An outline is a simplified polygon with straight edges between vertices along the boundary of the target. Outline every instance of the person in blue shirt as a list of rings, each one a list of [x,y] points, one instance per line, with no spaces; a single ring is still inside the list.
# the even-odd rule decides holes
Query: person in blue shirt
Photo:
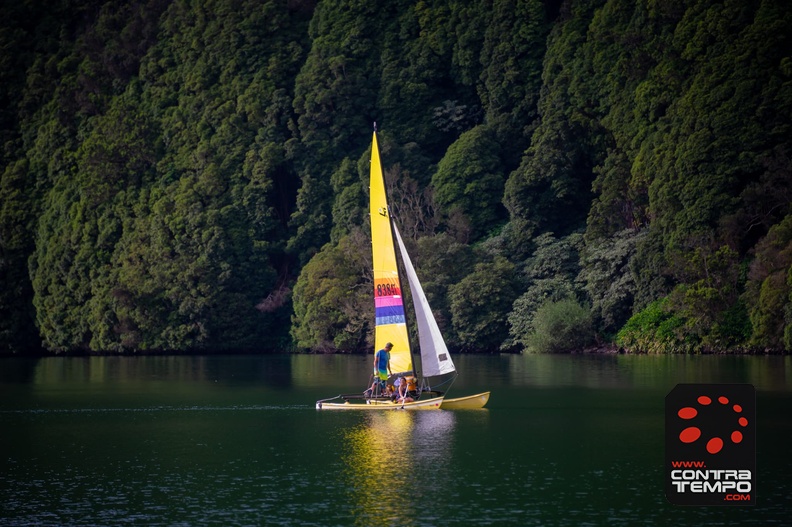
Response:
[[[383,393],[386,382],[390,374],[392,374],[390,363],[390,352],[393,347],[392,343],[388,342],[383,349],[376,352],[374,360],[374,373],[375,381],[372,386],[371,390],[372,394],[378,393],[375,389],[379,383],[380,393]]]

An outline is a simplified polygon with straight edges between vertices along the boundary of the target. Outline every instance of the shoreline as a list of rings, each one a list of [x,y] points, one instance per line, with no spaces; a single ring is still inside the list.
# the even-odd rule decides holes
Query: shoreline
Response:
[[[0,354],[0,359],[69,358],[112,357],[205,356],[246,356],[269,355],[335,355],[368,356],[371,352],[334,352],[310,350],[306,351],[282,350],[266,350],[234,349],[232,350],[142,350],[119,352],[94,352],[80,351],[54,352],[40,351],[33,353]],[[728,350],[716,350],[712,349],[693,353],[657,353],[635,352],[612,343],[605,343],[586,347],[577,351],[558,353],[547,353],[547,355],[708,355],[784,356],[792,354],[792,352],[783,350],[743,348]],[[495,352],[483,351],[453,352],[456,355],[540,355],[521,350],[512,352],[506,351],[499,351]]]

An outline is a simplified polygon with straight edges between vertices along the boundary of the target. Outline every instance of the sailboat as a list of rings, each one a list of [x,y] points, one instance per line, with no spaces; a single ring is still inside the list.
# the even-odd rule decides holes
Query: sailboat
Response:
[[[437,389],[453,382],[456,377],[456,368],[429,305],[390,210],[380,158],[375,124],[371,150],[370,181],[370,210],[372,242],[375,318],[375,349],[380,350],[391,344],[390,363],[392,374],[383,387],[378,383],[369,383],[370,388],[361,393],[344,394],[315,402],[317,409],[412,410],[463,409],[484,407],[489,397],[489,392],[461,398],[446,400],[444,392]],[[416,369],[409,334],[401,285],[402,281],[395,248],[398,243],[399,252],[412,296],[418,333],[421,362],[421,376]],[[398,397],[397,383],[407,387],[406,397]],[[439,381],[433,388],[430,379]]]

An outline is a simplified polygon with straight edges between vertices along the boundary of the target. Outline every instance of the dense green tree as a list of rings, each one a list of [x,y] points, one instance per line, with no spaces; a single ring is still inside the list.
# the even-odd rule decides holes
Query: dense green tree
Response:
[[[596,177],[593,183],[594,197],[588,219],[587,238],[607,237],[625,229],[637,229],[648,224],[648,179],[641,169],[639,150],[647,145],[646,138],[657,128],[671,97],[678,93],[678,69],[674,69],[675,64],[659,66],[669,47],[679,10],[670,5],[620,0],[609,0],[597,11],[588,30],[587,42],[578,57],[580,65],[572,75],[570,90],[573,94],[572,102],[578,111],[594,119],[602,128],[591,141],[597,146],[598,158],[593,170]]]
[[[484,126],[478,126],[463,134],[450,148],[438,165],[437,171],[432,178],[432,185],[435,190],[434,198],[446,218],[462,217],[470,229],[470,239],[474,241],[479,239],[505,219],[505,212],[500,203],[503,190],[502,164],[496,154],[498,149],[491,131]]]
[[[742,289],[742,280],[740,276],[736,252],[727,246],[716,247],[712,244],[702,242],[692,253],[692,257],[685,262],[691,276],[685,282],[676,286],[669,297],[671,309],[685,320],[684,329],[690,338],[699,344],[695,351],[708,351],[732,347],[744,344],[750,334],[749,321],[744,307],[739,301],[739,294]]]
[[[26,263],[27,258],[35,246],[31,234],[36,219],[35,211],[31,206],[31,181],[28,177],[29,163],[23,159],[7,166],[4,173],[0,175],[0,354],[40,350],[40,340],[35,324],[36,315],[32,303],[33,292]]]
[[[410,253],[415,267],[428,301],[433,310],[434,315],[448,345],[455,349],[461,348],[463,344],[456,332],[452,319],[452,314],[450,290],[464,279],[470,269],[474,268],[476,259],[473,249],[468,245],[460,243],[444,232],[433,236],[420,237],[415,245],[415,251]]]
[[[654,151],[655,174],[649,191],[657,227],[666,232],[668,243],[678,247],[686,244],[691,232],[695,237],[698,230],[715,228],[721,217],[734,212],[739,204],[737,197],[749,181],[754,181],[761,172],[756,153],[775,145],[789,125],[784,113],[769,115],[763,111],[772,96],[767,89],[781,82],[775,68],[740,67],[746,61],[777,64],[784,56],[779,47],[789,42],[790,15],[781,14],[774,2],[763,2],[759,7],[747,3],[731,1],[720,4],[698,3],[687,11],[677,28],[674,45],[678,46],[680,59],[690,63],[691,75],[678,99],[669,106],[663,141]],[[782,90],[782,97],[790,96]]]
[[[501,156],[508,172],[518,166],[520,157],[528,146],[537,116],[537,106],[541,86],[542,63],[545,52],[545,43],[550,28],[544,3],[537,0],[494,0],[491,6],[491,20],[487,26],[481,52],[482,71],[479,92],[484,109],[486,122],[500,145]]]
[[[523,165],[507,182],[506,201],[515,222],[532,233],[543,229],[539,220],[553,217],[546,213],[530,214],[539,204],[538,172],[530,168],[543,147],[542,156],[557,150],[545,142],[547,126],[564,131],[568,153],[561,163],[548,157],[539,167],[568,167],[550,180],[558,186],[578,159],[592,167],[594,199],[589,210],[587,240],[592,247],[604,246],[600,241],[624,229],[649,225],[648,234],[638,245],[631,267],[636,281],[635,302],[638,308],[676,288],[667,309],[679,312],[694,349],[735,346],[745,341],[745,308],[739,300],[740,259],[764,231],[788,211],[789,178],[783,178],[789,159],[783,136],[788,126],[789,93],[784,84],[784,51],[789,38],[790,10],[777,2],[695,2],[689,6],[610,0],[606,2],[578,2],[567,5],[550,37],[545,63],[545,87],[549,90],[540,102],[541,122]],[[697,275],[690,269],[711,263],[712,256],[724,265],[713,274]],[[738,251],[726,258],[711,233]],[[764,115],[765,108],[779,109],[780,114]],[[594,270],[590,261],[583,266],[589,277]],[[622,272],[626,284],[632,277]],[[767,196],[760,205],[757,195]],[[764,192],[772,185],[777,192]]]
[[[331,178],[334,200],[332,212],[332,223],[331,240],[336,244],[342,236],[349,234],[352,228],[362,226],[364,222],[364,214],[367,209],[365,205],[366,199],[363,182],[357,171],[357,165],[347,158],[342,161],[339,167]]]
[[[636,252],[629,265],[636,284],[634,299],[634,311],[641,310],[649,304],[660,298],[664,298],[671,290],[675,283],[665,257],[662,233],[650,227],[636,244]]]
[[[414,142],[430,153],[441,155],[455,137],[478,120],[478,100],[473,86],[459,77],[453,67],[453,54],[457,39],[455,35],[455,12],[460,6],[446,1],[431,0],[420,2],[405,2],[400,10],[396,26],[383,36],[381,83],[377,105],[383,116],[383,125],[401,142]]]
[[[39,223],[38,245],[31,264],[39,328],[47,346],[53,350],[212,349],[268,347],[279,341],[278,314],[255,307],[284,287],[276,279],[282,263],[283,242],[278,242],[290,212],[288,193],[293,172],[286,167],[283,147],[290,111],[283,98],[293,82],[301,55],[300,29],[305,19],[281,2],[259,3],[227,0],[192,6],[182,2],[171,2],[161,19],[133,3],[118,14],[108,3],[101,8],[96,25],[80,39],[67,63],[73,66],[75,85],[89,85],[71,106],[84,123],[79,145],[69,153],[70,169],[57,172],[49,165],[46,175],[52,182]],[[162,25],[159,34],[151,28],[152,19]],[[272,28],[279,28],[280,40],[271,38]],[[114,33],[119,45],[106,47]],[[114,84],[104,77],[106,72],[115,73]]]
[[[360,351],[367,343],[373,346],[371,327],[373,321],[372,284],[369,238],[359,230],[355,230],[348,236],[341,238],[338,245],[328,244],[307,263],[294,288],[294,314],[292,318],[292,336],[297,347],[321,351]]]
[[[107,114],[90,119],[92,132],[84,139],[76,153],[75,176],[62,176],[62,183],[51,190],[47,198],[51,203],[62,202],[61,206],[47,207],[39,223],[39,244],[31,264],[35,267],[33,281],[40,328],[48,348],[66,351],[73,348],[100,350],[115,349],[113,336],[114,326],[110,289],[115,279],[111,260],[122,233],[124,222],[130,217],[141,185],[152,181],[158,146],[148,143],[155,136],[151,122],[135,111],[135,103],[139,93],[133,86],[124,96],[114,99]]]
[[[740,276],[736,274],[735,252],[727,247],[715,247],[703,244],[692,252],[693,257],[677,265],[685,267],[690,274],[686,283],[678,284],[668,296],[653,302],[631,317],[617,335],[617,344],[637,352],[662,353],[699,353],[722,349],[736,349],[746,345],[750,332],[750,324],[745,306],[737,297],[741,289]],[[680,260],[686,257],[687,251],[680,251]]]
[[[54,91],[50,100],[38,110],[39,119],[49,119],[47,127],[56,143],[42,143],[39,136],[29,152],[34,161],[31,167],[33,174],[52,184],[43,199],[44,206],[38,223],[37,244],[30,261],[38,327],[45,345],[52,350],[93,349],[95,335],[103,330],[102,324],[92,313],[104,318],[106,311],[96,304],[104,300],[100,292],[109,278],[109,261],[120,231],[120,222],[130,209],[131,199],[123,190],[128,184],[133,192],[139,181],[126,181],[130,171],[136,179],[153,163],[148,147],[139,151],[141,142],[146,142],[148,130],[140,128],[127,100],[121,100],[106,118],[101,115],[110,109],[114,98],[126,85],[151,41],[133,33],[157,18],[157,5],[152,6],[152,13],[143,14],[136,3],[128,3],[115,10],[108,4],[97,10],[90,6],[86,9],[90,23],[81,30],[74,43],[58,52],[64,56],[58,66],[63,81]],[[57,164],[42,161],[53,154],[65,161]],[[130,17],[119,17],[119,13],[130,13]]]
[[[537,329],[535,325],[539,309],[546,304],[559,302],[563,300],[575,300],[577,291],[573,283],[565,277],[553,277],[533,280],[525,293],[516,299],[508,316],[509,333],[514,344],[525,348],[531,346],[531,340]]]
[[[516,253],[529,247],[532,236],[548,231],[563,235],[578,229],[584,220],[581,214],[588,210],[591,202],[590,188],[598,154],[590,145],[590,130],[597,127],[588,108],[576,107],[570,99],[570,83],[579,61],[578,54],[586,39],[586,31],[599,1],[570,2],[572,12],[565,13],[550,32],[543,70],[544,85],[537,108],[541,119],[519,167],[509,175],[505,185],[504,202],[514,223],[512,249]]]
[[[635,276],[631,268],[636,252],[636,247],[646,235],[646,231],[634,231],[629,229],[617,233],[609,238],[587,243],[581,261],[581,269],[578,279],[584,283],[586,291],[592,303],[592,313],[595,326],[606,334],[611,334],[620,329],[633,313],[636,290]]]
[[[295,80],[294,109],[297,115],[298,142],[293,140],[289,154],[300,171],[301,186],[297,196],[297,207],[291,219],[293,235],[289,242],[289,249],[303,264],[327,242],[332,225],[332,198],[331,175],[343,158],[364,150],[377,115],[375,106],[379,84],[379,36],[393,17],[392,7],[382,8],[372,3],[358,0],[319,3],[312,17],[308,31],[311,47]]]
[[[569,299],[576,300],[583,297],[583,291],[575,279],[580,272],[580,252],[583,247],[583,238],[581,234],[575,233],[557,240],[551,233],[545,233],[534,240],[535,249],[532,255],[524,264],[523,279],[527,285],[525,292],[516,299],[508,316],[509,332],[514,343],[523,346],[529,345],[529,341],[535,333],[535,318],[540,308],[547,304]]]
[[[453,325],[463,349],[493,352],[498,351],[508,336],[507,316],[517,295],[514,265],[504,258],[498,257],[491,263],[478,263],[472,272],[459,282],[449,287],[450,307]]]
[[[115,86],[124,86],[129,76],[114,68],[113,52],[105,54],[104,60],[92,54],[92,39],[107,38],[120,44],[125,36],[104,34],[101,25],[107,20],[107,13],[99,13],[99,2],[83,2],[76,10],[67,1],[33,3],[3,3],[3,19],[0,28],[0,61],[3,65],[0,116],[0,138],[3,146],[0,152],[0,200],[3,204],[0,220],[0,307],[0,333],[4,334],[2,350],[11,352],[38,348],[42,340],[31,326],[34,289],[27,265],[28,259],[36,252],[35,239],[41,214],[50,214],[42,202],[54,183],[60,186],[58,192],[75,191],[75,184],[69,181],[73,174],[79,129],[107,101]],[[149,42],[138,37],[138,54],[127,54],[127,62],[138,60]],[[119,4],[120,11],[134,9],[135,2]],[[53,203],[56,208],[65,206],[56,199]],[[156,8],[150,17],[157,18]],[[54,309],[63,309],[55,302]]]
[[[542,349],[559,349],[549,338],[590,320],[602,339],[613,335],[629,351],[674,352],[792,348],[792,273],[787,257],[792,195],[792,61],[792,4],[779,0],[695,0],[685,3],[644,0],[564,0],[395,1],[380,5],[353,0],[121,0],[3,2],[0,43],[0,354],[34,350],[42,343],[50,351],[283,348],[293,339],[302,348],[354,351],[370,344],[366,194],[371,130],[376,120],[391,206],[444,332],[455,350],[511,349],[543,339]],[[326,292],[328,299],[314,298],[312,286]]]
[[[164,296],[170,318],[159,328],[152,328],[158,336],[149,346],[223,348],[273,347],[283,338],[277,314],[255,309],[261,301],[282,290],[283,272],[284,229],[290,210],[288,191],[294,187],[294,174],[285,164],[284,144],[291,114],[285,102],[302,58],[301,28],[305,29],[304,15],[284,2],[218,2],[196,8],[177,2],[171,5],[163,22],[164,34],[145,66],[145,76],[151,87],[145,96],[162,117],[163,135],[168,138],[167,152],[158,163],[159,188],[146,197],[150,225],[160,236],[151,246],[151,260],[168,254],[157,274],[144,281],[142,292],[151,304],[150,294]],[[146,233],[133,234],[133,239],[143,237]],[[136,224],[145,230],[146,221]]]
[[[792,350],[788,336],[790,332],[792,305],[792,284],[789,279],[792,267],[792,214],[777,225],[773,226],[765,237],[756,245],[756,256],[751,265],[744,299],[748,307],[752,328],[752,343],[762,348]]]

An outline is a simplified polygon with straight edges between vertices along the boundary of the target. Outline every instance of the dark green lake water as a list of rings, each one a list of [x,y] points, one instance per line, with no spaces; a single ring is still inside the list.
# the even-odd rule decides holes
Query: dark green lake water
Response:
[[[451,397],[492,390],[488,409],[471,411],[403,412],[335,412],[314,410],[315,400],[365,388],[370,368],[370,356],[283,356],[55,358],[36,360],[0,359],[0,525],[281,525],[352,526],[583,525],[790,525],[792,506],[792,360],[788,357],[464,356],[455,359],[461,374],[452,389]],[[757,389],[757,485],[755,507],[674,507],[664,499],[663,397],[679,382],[753,383]]]

